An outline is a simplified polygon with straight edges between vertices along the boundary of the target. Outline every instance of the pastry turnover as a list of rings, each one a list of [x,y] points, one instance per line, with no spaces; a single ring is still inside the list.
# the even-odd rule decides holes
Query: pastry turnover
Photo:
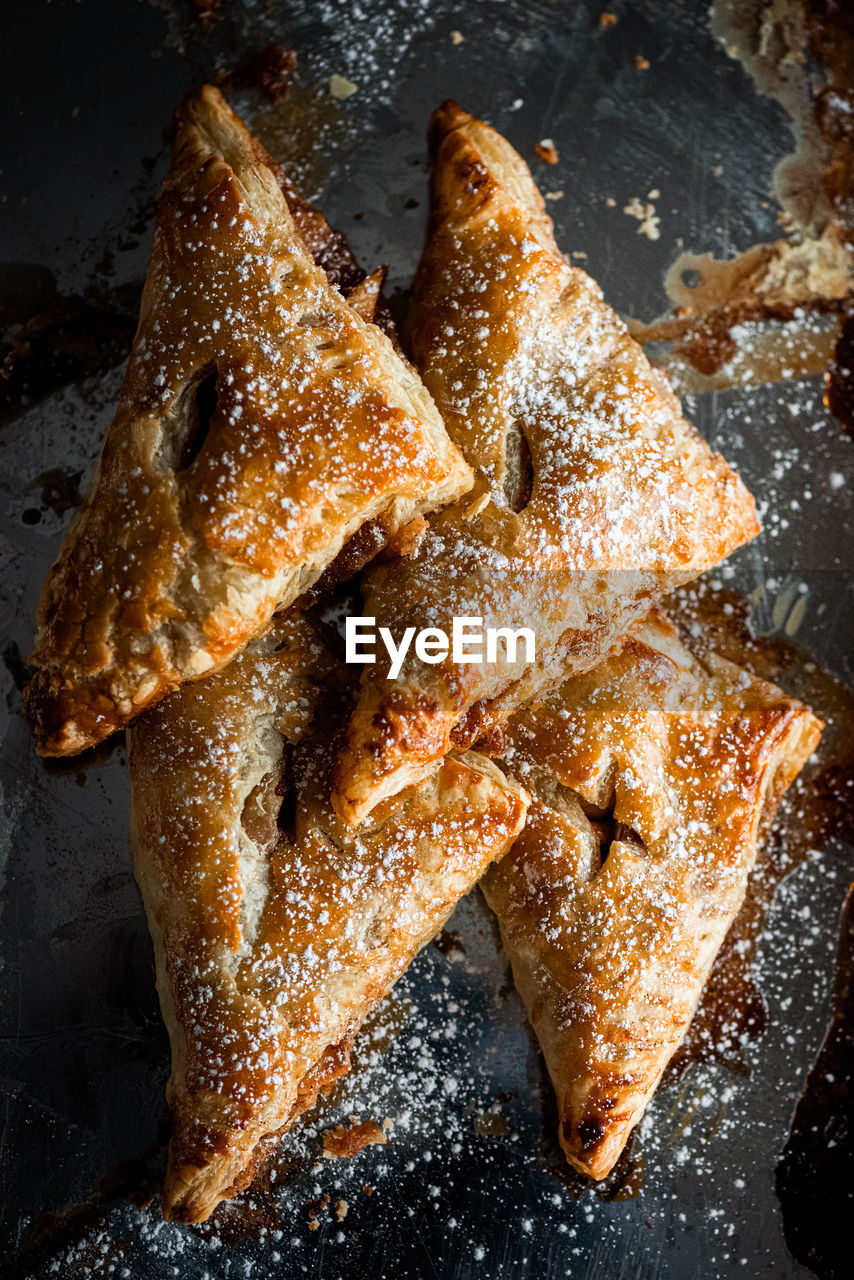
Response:
[[[714,655],[693,658],[664,617],[653,613],[624,649],[591,673],[570,679],[538,704],[517,712],[508,722],[506,764],[534,793],[526,827],[506,858],[489,871],[481,886],[499,921],[502,939],[557,1094],[560,1142],[570,1164],[596,1179],[611,1170],[688,1027],[718,949],[742,902],[763,823],[816,746],[822,725],[807,708],[774,687]]]
[[[341,674],[303,618],[283,618],[223,671],[181,688],[137,720],[129,733],[134,862],[155,946],[158,988],[174,1054],[168,1091],[173,1127],[164,1195],[164,1216],[185,1223],[206,1219],[220,1200],[245,1189],[276,1136],[284,1132],[326,1086],[347,1070],[350,1045],[359,1026],[494,858],[505,853],[524,820],[528,795],[485,759],[472,754],[446,758],[424,783],[383,806],[355,837],[334,817],[328,803],[331,738]]]
[[[108,432],[96,475],[42,592],[28,708],[42,754],[73,754],[99,741],[176,686],[224,665],[321,574],[361,525],[379,519],[387,533],[467,490],[472,475],[449,439],[429,394],[383,333],[349,306],[308,250],[289,209],[279,170],[215,89],[206,86],[177,111],[173,162],[161,192],[140,320],[116,416]],[[305,233],[330,247],[323,220],[312,223],[303,209]]]
[[[450,635],[453,616],[482,617],[485,626],[535,629],[537,654],[530,666],[508,653],[494,663],[424,665],[411,650],[396,680],[387,680],[388,663],[368,667],[337,775],[336,809],[354,826],[381,800],[422,775],[452,744],[468,745],[539,691],[599,661],[647,612],[651,599],[717,563],[758,531],[752,499],[740,481],[680,414],[680,404],[585,273],[568,264],[554,242],[551,222],[525,163],[497,132],[449,102],[436,113],[432,122],[433,168],[431,223],[417,278],[412,317],[412,346],[417,363],[454,439],[477,475],[472,492],[431,519],[414,551],[371,569],[364,580],[364,610],[400,638],[405,626],[440,628]]]

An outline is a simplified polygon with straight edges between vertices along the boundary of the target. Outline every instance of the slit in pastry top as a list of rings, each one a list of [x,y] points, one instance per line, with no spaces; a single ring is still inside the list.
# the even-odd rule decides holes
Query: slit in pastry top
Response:
[[[328,802],[329,780],[346,671],[327,654],[304,615],[278,617],[272,629],[221,672],[181,688],[139,718],[129,732],[134,862],[155,946],[158,989],[172,1047],[172,1072],[168,1086],[172,1131],[163,1203],[167,1219],[189,1222],[206,1219],[221,1200],[245,1189],[275,1140],[348,1065],[350,1044],[365,1019],[492,861],[506,852],[524,822],[528,793],[475,753],[445,759],[424,782],[381,807],[356,836],[334,817]]]
[[[365,321],[364,287],[350,307],[306,246],[297,223],[349,290],[361,282],[321,216],[293,195],[296,217],[289,210],[287,180],[216,90],[207,85],[178,108],[172,164],[161,191],[139,323],[117,412],[106,437],[97,472],[42,591],[27,707],[41,753],[73,754],[104,738],[177,685],[223,666],[317,579],[364,523],[380,520],[387,534],[466,491],[472,477],[419,378],[377,326]]]
[[[783,793],[818,744],[822,723],[798,701],[711,653],[701,661],[688,652],[664,616],[653,612],[622,652],[588,674],[570,679],[535,706],[520,710],[507,722],[505,764],[534,794],[526,827],[507,856],[487,872],[481,887],[498,920],[505,949],[558,1097],[559,1141],[570,1164],[595,1179],[603,1178],[614,1165],[687,1029],[718,950],[741,904],[763,829]]]
[[[498,133],[450,102],[434,114],[431,130],[433,164],[430,226],[416,281],[411,320],[413,356],[454,440],[477,475],[472,492],[432,517],[415,551],[377,565],[363,579],[364,612],[390,628],[397,643],[407,626],[451,629],[454,616],[483,617],[485,627],[534,628],[537,660],[463,666],[448,660],[428,667],[410,651],[396,679],[387,681],[388,664],[367,668],[338,771],[336,807],[355,826],[378,800],[408,784],[454,743],[469,746],[527,700],[574,672],[593,666],[643,618],[653,599],[716,564],[758,531],[753,500],[737,476],[684,419],[678,401],[586,273],[570,265],[555,243],[543,201],[523,160]]]

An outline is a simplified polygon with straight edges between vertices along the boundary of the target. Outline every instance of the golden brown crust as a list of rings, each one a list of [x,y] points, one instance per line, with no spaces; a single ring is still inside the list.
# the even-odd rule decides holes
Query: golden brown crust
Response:
[[[453,615],[483,616],[485,625],[536,629],[537,662],[460,667],[449,661],[428,668],[411,653],[395,681],[386,681],[386,667],[368,668],[338,773],[336,805],[341,816],[356,825],[379,798],[415,778],[449,747],[456,724],[478,703],[476,732],[486,733],[514,709],[567,674],[595,665],[644,616],[652,599],[715,564],[758,531],[752,498],[721,457],[714,455],[681,414],[680,404],[583,270],[570,266],[555,244],[542,200],[523,161],[494,130],[447,103],[432,120],[434,159],[431,225],[416,281],[411,338],[416,361],[454,439],[477,474],[472,492],[434,517],[415,555],[373,569],[365,580],[365,609],[399,637],[405,626],[450,628]]]
[[[427,392],[384,335],[349,307],[304,246],[280,187],[280,171],[212,87],[189,97],[177,114],[173,162],[161,193],[139,325],[117,413],[105,441],[97,475],[67,535],[40,600],[34,663],[40,668],[27,694],[28,709],[42,754],[73,754],[102,739],[177,685],[223,666],[285,606],[318,577],[362,523],[381,517],[392,530],[466,490],[471,479]]]
[[[536,706],[521,710],[508,721],[506,765],[535,792],[526,826],[509,855],[487,873],[482,888],[499,921],[502,939],[557,1093],[560,1143],[571,1165],[597,1179],[611,1170],[687,1028],[720,944],[739,908],[756,854],[760,826],[818,743],[822,725],[804,705],[712,654],[703,664],[691,657],[664,616],[652,614],[637,637],[594,672],[569,680]]]
[[[380,811],[355,838],[335,819],[328,804],[336,685],[343,673],[319,647],[305,618],[287,616],[220,673],[183,687],[140,718],[131,729],[132,839],[136,869],[155,945],[161,1003],[172,1043],[173,1068],[168,1095],[174,1121],[164,1197],[164,1214],[173,1220],[198,1221],[251,1180],[260,1141],[287,1128],[330,1080],[346,1068],[346,1049],[364,1019],[493,859],[506,851],[524,821],[527,794],[478,756],[448,757],[425,783]],[[324,699],[315,740],[309,732],[318,698]]]

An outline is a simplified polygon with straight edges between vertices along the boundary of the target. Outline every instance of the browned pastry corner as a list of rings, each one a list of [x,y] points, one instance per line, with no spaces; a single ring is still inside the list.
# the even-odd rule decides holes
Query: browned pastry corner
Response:
[[[355,837],[333,816],[328,799],[337,703],[345,671],[324,652],[304,615],[277,617],[271,630],[221,672],[181,688],[137,720],[129,732],[135,868],[155,945],[158,989],[174,1055],[168,1091],[173,1127],[163,1204],[165,1218],[186,1222],[204,1221],[220,1201],[246,1188],[272,1143],[348,1065],[350,1044],[363,1021],[494,858],[504,855],[524,822],[528,795],[487,760],[472,754],[446,758],[424,783],[383,806]]]
[[[99,741],[178,685],[221,667],[267,627],[273,614],[312,584],[365,522],[380,521],[388,534],[468,489],[472,475],[446,433],[434,404],[411,367],[398,357],[390,340],[349,305],[308,251],[283,194],[281,172],[213,87],[191,95],[178,111],[172,165],[161,192],[140,320],[116,416],[108,432],[95,478],[42,592],[33,662],[39,669],[27,693],[27,709],[43,755],[73,754]],[[300,219],[307,235],[345,283],[345,262],[322,217],[311,218],[303,206]]]
[[[412,320],[413,355],[453,437],[477,475],[473,491],[432,518],[415,551],[372,568],[363,581],[364,612],[390,628],[398,642],[406,626],[439,628],[450,634],[453,616],[479,616],[489,628],[528,626],[536,631],[537,662],[526,666],[522,658],[465,666],[449,660],[427,667],[410,651],[396,680],[387,680],[388,664],[367,668],[337,773],[336,809],[347,822],[357,825],[378,801],[421,777],[452,745],[471,745],[515,709],[574,672],[592,667],[641,622],[653,599],[717,563],[758,531],[753,500],[740,481],[682,416],[679,403],[587,275],[559,253],[541,197],[522,158],[490,127],[448,102],[434,116],[431,128],[433,163],[431,221],[416,283]]]
[[[598,1180],[611,1170],[689,1025],[714,959],[743,898],[763,825],[819,741],[822,724],[804,705],[713,654],[700,661],[690,655],[665,617],[653,613],[624,650],[591,673],[570,679],[535,706],[520,710],[508,723],[505,765],[535,793],[525,828],[509,855],[489,871],[481,886],[499,921],[503,942],[557,1095],[560,1143],[571,1165]]]

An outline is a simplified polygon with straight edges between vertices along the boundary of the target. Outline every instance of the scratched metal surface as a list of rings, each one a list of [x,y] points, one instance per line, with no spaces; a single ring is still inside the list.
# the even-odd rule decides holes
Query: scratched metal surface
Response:
[[[317,1165],[317,1127],[285,1146],[295,1163],[280,1179],[271,1228],[207,1234],[158,1225],[156,1206],[142,1213],[126,1202],[127,1187],[162,1168],[167,1045],[154,994],[151,950],[127,851],[127,773],[120,743],[69,763],[38,762],[19,712],[20,658],[28,653],[36,595],[95,457],[120,384],[120,361],[54,391],[0,425],[0,594],[2,598],[2,898],[0,1182],[6,1274],[316,1277],[715,1277],[811,1274],[787,1253],[773,1178],[793,1109],[827,1025],[841,902],[854,865],[850,850],[834,844],[802,866],[779,889],[764,932],[759,964],[771,1030],[746,1048],[746,1072],[702,1064],[659,1094],[638,1145],[645,1165],[639,1193],[623,1200],[571,1194],[549,1171],[551,1115],[538,1061],[482,905],[468,901],[451,923],[465,954],[426,949],[393,1005],[393,1043],[357,1076],[322,1125],[351,1112],[399,1118],[391,1144],[365,1152],[352,1166]],[[2,55],[0,251],[5,325],[25,318],[56,293],[131,315],[145,268],[154,195],[166,162],[170,110],[187,88],[274,38],[299,48],[298,89],[275,111],[250,92],[238,99],[267,143],[348,235],[366,264],[389,263],[391,291],[400,302],[416,264],[426,208],[425,126],[431,107],[449,94],[490,119],[530,158],[535,141],[550,136],[561,152],[558,166],[534,168],[545,190],[564,192],[551,206],[562,246],[588,254],[586,263],[618,310],[650,319],[665,306],[661,276],[682,246],[726,255],[777,232],[769,175],[791,143],[786,117],[711,40],[702,3],[616,4],[618,28],[598,32],[599,3],[408,4],[226,3],[227,19],[204,28],[181,2],[38,0],[6,15]],[[817,381],[697,397],[689,407],[704,432],[740,468],[756,494],[789,519],[734,559],[736,587],[805,582],[811,595],[799,640],[849,682],[852,594],[844,569],[854,547],[851,444],[824,413]],[[622,206],[657,187],[661,239],[646,240]],[[327,1193],[351,1206],[343,1223],[325,1209],[311,1232],[305,1204]],[[334,71],[360,86],[348,102],[331,103],[325,88]],[[458,1033],[446,1041],[443,1024],[453,1015]]]

